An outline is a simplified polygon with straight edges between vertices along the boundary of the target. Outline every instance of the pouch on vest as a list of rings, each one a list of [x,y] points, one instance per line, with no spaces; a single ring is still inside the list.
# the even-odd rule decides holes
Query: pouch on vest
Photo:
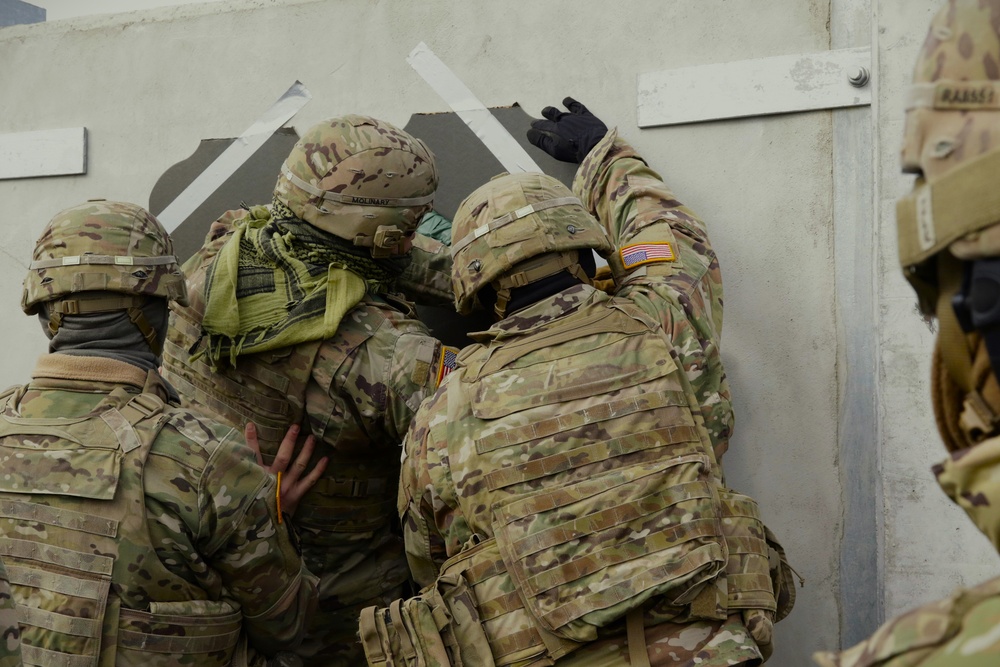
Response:
[[[744,622],[758,646],[771,645],[774,618],[777,607],[769,560],[769,548],[765,527],[760,518],[757,504],[752,498],[727,489],[719,491],[722,504],[722,524],[729,555],[726,567],[726,579],[728,594],[727,606],[730,612],[741,611]]]
[[[689,454],[635,465],[506,502],[493,508],[492,526],[503,560],[527,608],[547,631],[575,642],[595,641],[598,629],[619,620],[654,596],[674,605],[690,604],[726,565],[727,553],[719,515],[719,499],[708,457],[702,454]]]
[[[496,539],[491,538],[475,543],[471,541],[463,547],[462,551],[447,560],[441,567],[442,576],[460,574],[470,588],[489,647],[495,667],[509,667],[515,665],[535,665],[552,664],[583,645],[553,635],[540,626],[534,616],[528,612],[501,558]]]
[[[360,635],[368,663],[373,667],[495,667],[485,633],[482,628],[475,599],[460,574],[441,575],[435,583],[413,598],[393,602],[388,608],[369,607],[363,610],[360,619]]]
[[[141,575],[176,597],[194,596],[198,590],[168,570],[157,560],[146,526],[142,477],[145,460],[164,421],[162,400],[148,394],[134,396],[117,388],[90,415],[75,419],[22,419],[7,403],[0,405],[0,456],[5,456],[10,474],[0,481],[0,553],[5,559],[22,629],[22,654],[25,665],[79,667],[117,666],[168,667],[186,662],[211,667],[233,666],[243,620],[237,605],[214,601],[148,602],[148,610],[128,609],[121,603],[129,582]],[[143,563],[136,574],[129,565]]]
[[[149,612],[122,608],[120,612],[116,667],[150,667],[183,664],[190,659],[190,664],[241,667],[240,662],[234,658],[234,652],[241,637],[242,615],[239,604],[229,601],[192,600],[180,602],[151,602]],[[246,664],[244,655],[242,665]]]

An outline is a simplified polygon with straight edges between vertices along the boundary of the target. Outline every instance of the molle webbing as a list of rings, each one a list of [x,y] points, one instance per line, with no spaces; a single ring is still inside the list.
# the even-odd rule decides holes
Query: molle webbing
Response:
[[[561,432],[631,415],[639,412],[667,407],[687,406],[685,394],[680,391],[663,391],[660,392],[628,397],[611,401],[570,413],[532,423],[524,426],[503,430],[475,440],[477,453],[485,454],[500,448],[526,443],[532,440],[551,436]],[[673,437],[665,442],[694,441],[698,439],[698,434],[690,424],[676,424],[664,428],[665,432],[673,433],[682,428],[687,438]]]
[[[667,442],[664,438],[673,438],[674,442],[686,439],[697,440],[697,431],[693,426],[678,425],[616,438],[610,440],[581,447],[565,452],[491,471],[484,476],[490,490],[497,490],[562,472],[581,466],[629,454],[663,447]]]
[[[729,554],[726,570],[726,577],[728,593],[727,607],[731,610],[758,609],[774,613],[777,608],[774,586],[770,573],[769,548],[757,503],[747,496],[726,490],[719,494],[723,506],[724,532]]]
[[[240,356],[235,366],[214,371],[205,356],[193,357],[189,354],[197,345],[202,330],[182,312],[175,312],[164,356],[165,376],[179,391],[186,401],[214,412],[219,418],[237,428],[242,428],[251,420],[257,427],[263,462],[272,463],[289,426],[303,423],[307,387],[323,341],[314,341],[295,346],[285,355],[283,351]],[[313,520],[321,521],[338,520],[348,511],[367,526],[378,521],[386,509],[380,505],[355,506],[351,508],[329,507],[327,503],[313,504],[320,498],[342,499],[387,498],[394,482],[385,476],[372,477],[354,462],[339,459],[336,451],[329,450],[322,452],[332,459],[326,476],[318,481],[303,501],[298,521],[305,526]]]
[[[605,333],[635,335],[649,330],[648,325],[635,319],[616,309],[603,308],[574,318],[571,326],[560,325],[549,327],[525,336],[503,341],[503,345],[491,348],[486,353],[486,359],[480,363],[464,360],[469,370],[463,376],[463,381],[475,381],[484,376],[492,374],[530,353],[591,335]]]
[[[229,665],[241,633],[241,614],[230,604],[201,601],[203,607],[229,612],[183,615],[175,603],[151,601],[142,584],[155,581],[157,590],[170,591],[188,608],[200,591],[162,566],[150,541],[144,508],[143,468],[153,443],[164,423],[162,400],[151,394],[132,395],[117,388],[87,417],[51,424],[52,420],[22,418],[10,404],[19,401],[23,392],[16,392],[0,405],[0,447],[18,449],[21,471],[10,470],[14,480],[0,480],[0,519],[16,527],[0,536],[0,553],[6,560],[22,626],[22,654],[26,665],[73,667],[109,667],[120,662],[158,667],[194,659],[198,664]],[[44,483],[45,476],[58,477],[48,462],[54,455],[70,469],[97,470],[87,465],[89,452],[116,454],[115,464],[102,463],[103,476],[82,477],[71,484]],[[130,569],[131,562],[119,562],[121,544],[129,544],[129,558],[141,563],[142,578]],[[19,483],[22,474],[33,473],[40,481],[33,490]],[[127,608],[127,600],[167,612],[154,613]]]
[[[213,414],[238,428],[251,421],[255,423],[261,443],[266,444],[268,450],[277,448],[292,421],[288,414],[290,406],[287,401],[264,396],[256,396],[254,404],[276,417],[269,417],[231,398],[246,392],[246,385],[235,381],[223,374],[209,375],[208,364],[201,358],[187,363],[196,371],[193,375],[180,374],[176,365],[167,363],[171,358],[178,359],[185,352],[169,339],[165,347],[165,377],[188,402],[206,408]],[[251,364],[240,364],[240,371],[246,371]],[[247,372],[246,377],[254,377],[251,372]]]
[[[174,384],[185,399],[208,409],[236,428],[241,428],[251,420],[257,425],[262,452],[273,457],[290,424],[301,422],[306,389],[312,367],[321,343],[317,341],[295,347],[282,364],[267,364],[256,355],[241,356],[234,367],[223,368],[216,372],[204,356],[191,357],[192,351],[201,337],[201,329],[180,313],[175,313],[172,322],[172,331],[165,348],[164,364],[168,381]],[[281,366],[294,367],[295,372],[283,372]]]
[[[496,539],[491,538],[465,549],[443,564],[439,581],[459,576],[471,591],[464,600],[472,600],[493,661],[480,657],[482,663],[505,667],[516,664],[550,664],[587,644],[554,634],[540,624],[535,613],[530,613],[501,556]],[[466,656],[476,645],[470,646],[469,610],[455,608],[432,588],[427,588],[416,598],[397,602],[388,609],[367,608],[361,618],[361,636],[371,665],[421,664],[420,659],[428,660],[427,646],[448,647],[449,664],[474,664],[457,661],[456,655]],[[758,536],[766,532],[753,499],[730,492],[722,492],[722,501],[725,533],[730,552],[727,574],[728,597],[718,599],[716,586],[709,584],[691,601],[682,617],[718,619],[738,610],[774,612],[775,604],[768,572],[767,543]],[[632,664],[647,664],[643,606],[636,606],[624,615]],[[430,605],[439,640],[430,640],[426,634],[415,637],[407,635],[418,630],[413,622],[413,608]]]
[[[0,516],[11,519],[29,521],[81,531],[86,533],[108,537],[114,537],[117,533],[117,521],[93,515],[62,508],[57,508],[25,502],[0,499]]]
[[[581,618],[594,612],[620,607],[624,602],[632,609],[657,594],[678,605],[692,601],[704,583],[717,577],[726,559],[717,494],[707,477],[710,461],[699,453],[621,468],[494,507],[492,525],[504,562],[531,611],[547,626],[572,639],[583,642],[596,628]],[[606,616],[604,624],[621,617],[628,609]],[[538,562],[559,564],[538,569]]]
[[[488,539],[469,552],[461,553],[444,564],[442,573],[460,573],[472,590],[481,621],[496,665],[501,667],[523,661],[529,657],[539,657],[550,652],[563,656],[578,648],[579,644],[556,637],[540,627],[527,611],[508,574],[494,539]]]

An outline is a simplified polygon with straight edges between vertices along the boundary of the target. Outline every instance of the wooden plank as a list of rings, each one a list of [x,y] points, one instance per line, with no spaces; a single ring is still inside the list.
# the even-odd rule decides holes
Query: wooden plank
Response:
[[[848,81],[862,66],[871,72],[870,46],[829,51],[815,54],[801,54],[697,66],[638,75],[638,92],[637,111],[639,128],[700,122],[721,119],[871,105],[871,83],[859,88]]]
[[[85,174],[87,169],[87,135],[84,127],[0,134],[0,179],[10,179],[49,176]]]

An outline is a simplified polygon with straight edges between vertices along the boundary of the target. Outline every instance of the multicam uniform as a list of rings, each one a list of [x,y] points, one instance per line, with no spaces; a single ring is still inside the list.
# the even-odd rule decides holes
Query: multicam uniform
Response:
[[[187,264],[190,307],[174,310],[164,356],[165,374],[188,403],[209,409],[215,417],[238,427],[253,419],[262,441],[278,442],[289,424],[301,423],[318,439],[314,459],[329,457],[326,475],[301,501],[294,520],[301,540],[303,558],[309,570],[320,577],[320,602],[303,652],[311,653],[313,647],[328,647],[324,654],[330,661],[347,660],[361,651],[355,640],[357,615],[363,607],[398,597],[409,576],[393,508],[399,472],[399,445],[420,402],[433,393],[447,367],[442,355],[455,356],[429,335],[404,302],[369,296],[345,316],[334,338],[239,358],[235,367],[214,371],[204,358],[191,362],[188,352],[201,335],[200,321],[205,273],[214,256],[205,248]]]
[[[0,561],[0,667],[21,667],[22,663],[20,645],[20,629],[18,621],[16,608],[6,569]]]
[[[40,359],[31,384],[5,391],[0,402],[0,550],[7,567],[23,630],[22,649],[25,665],[264,665],[265,657],[293,647],[304,630],[307,609],[315,600],[315,579],[305,572],[287,529],[277,515],[274,479],[258,466],[238,432],[166,403],[168,393],[158,375],[114,359],[50,354]]]
[[[356,637],[357,618],[362,607],[399,597],[409,577],[394,505],[398,485],[400,444],[421,400],[432,394],[456,355],[430,336],[409,303],[391,293],[394,278],[384,278],[382,262],[403,254],[398,243],[412,231],[431,203],[438,179],[429,150],[416,138],[375,118],[349,116],[323,121],[304,133],[282,168],[271,209],[259,207],[227,214],[214,226],[204,247],[187,262],[190,307],[174,309],[163,360],[167,376],[188,403],[200,406],[234,426],[256,422],[266,462],[290,424],[300,424],[317,439],[314,460],[329,457],[325,477],[301,500],[295,519],[307,567],[320,577],[320,603],[300,652],[311,664],[354,665],[364,659]],[[236,342],[212,324],[213,304],[239,312],[239,325],[250,329]],[[400,278],[431,279],[437,272],[430,266],[418,266]],[[216,345],[233,343],[229,353],[215,354]],[[219,285],[236,284],[233,292],[219,295]],[[234,266],[226,281],[219,278],[220,272]],[[276,333],[272,343],[256,333]],[[256,317],[259,327],[244,324]]]
[[[399,502],[411,567],[424,589],[418,598],[363,613],[361,629],[370,665],[412,664],[419,653],[430,664],[642,664],[646,650],[653,665],[756,665],[770,650],[772,622],[790,610],[792,592],[779,546],[761,522],[755,501],[723,487],[718,461],[731,431],[732,415],[717,344],[722,321],[721,276],[702,223],[682,205],[626,143],[611,133],[589,154],[574,183],[585,207],[605,223],[619,249],[609,260],[620,286],[613,297],[582,283],[507,316],[460,354],[458,368],[418,415],[407,438]],[[568,217],[540,232],[526,206],[517,210],[526,227],[500,227],[490,238],[490,247],[503,251],[501,237],[512,243],[566,228],[574,237],[585,231]],[[500,200],[512,193],[499,187],[483,197]],[[525,205],[520,200],[505,202],[503,211]]]
[[[887,622],[869,638],[840,653],[828,652],[817,653],[814,658],[821,667],[984,667],[1000,663],[1000,578],[996,578],[969,589],[959,588],[948,598],[921,606]],[[951,456],[933,469],[945,494],[963,508],[996,547],[1000,551],[1000,511],[1000,483],[995,472],[1000,462],[1000,437],[992,437],[972,447],[952,452]],[[988,393],[998,396],[994,378]]]

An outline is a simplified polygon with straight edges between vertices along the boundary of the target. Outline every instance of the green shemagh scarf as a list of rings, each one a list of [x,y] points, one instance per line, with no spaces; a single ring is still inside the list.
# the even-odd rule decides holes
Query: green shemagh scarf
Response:
[[[305,342],[333,337],[345,314],[361,301],[367,288],[377,293],[385,289],[384,275],[367,281],[362,276],[366,262],[355,254],[330,242],[322,232],[299,220],[273,219],[265,207],[254,207],[237,225],[233,236],[223,247],[206,275],[205,291],[206,305],[202,326],[208,337],[207,356],[216,367],[224,358],[234,365],[238,356],[278,349]]]

